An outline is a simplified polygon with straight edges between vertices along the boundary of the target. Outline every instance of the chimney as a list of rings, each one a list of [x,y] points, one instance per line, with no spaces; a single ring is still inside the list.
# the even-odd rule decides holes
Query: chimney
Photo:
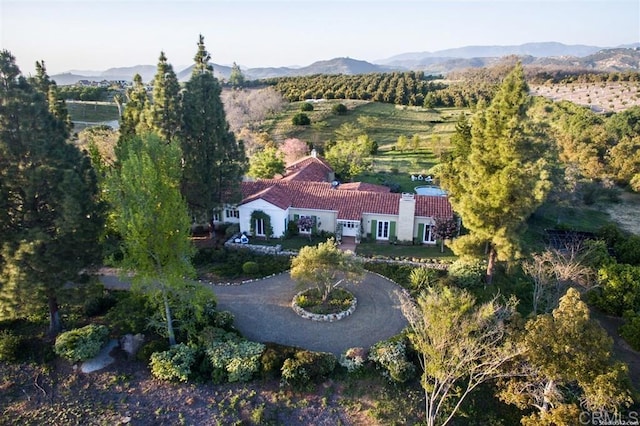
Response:
[[[403,193],[399,201],[399,203],[397,233],[397,239],[400,241],[412,241],[414,228],[415,208],[416,201],[413,193]]]
[[[317,158],[317,152],[315,148],[313,150],[312,148],[310,155],[312,156],[310,157]]]

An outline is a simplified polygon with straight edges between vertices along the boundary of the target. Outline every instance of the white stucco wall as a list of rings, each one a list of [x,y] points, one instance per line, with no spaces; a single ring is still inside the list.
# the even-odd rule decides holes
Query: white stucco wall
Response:
[[[332,233],[335,233],[336,229],[336,223],[337,213],[336,211],[322,210],[313,210],[307,209],[289,208],[289,219],[294,221],[294,215],[305,216],[316,216],[319,225],[318,227],[318,231],[324,231]]]
[[[271,220],[271,225],[273,229],[273,237],[279,237],[283,235],[286,229],[286,223],[288,216],[288,209],[284,210],[268,202],[261,199],[258,199],[242,205],[238,207],[240,214],[239,222],[240,224],[240,231],[249,235],[251,235],[251,214],[256,210],[260,210],[270,216]]]

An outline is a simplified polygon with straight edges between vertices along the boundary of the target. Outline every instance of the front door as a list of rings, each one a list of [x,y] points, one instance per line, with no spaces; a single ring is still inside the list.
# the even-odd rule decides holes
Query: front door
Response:
[[[342,235],[345,236],[351,236],[356,237],[359,233],[360,222],[358,221],[354,221],[340,220],[342,221],[337,221],[342,224]]]

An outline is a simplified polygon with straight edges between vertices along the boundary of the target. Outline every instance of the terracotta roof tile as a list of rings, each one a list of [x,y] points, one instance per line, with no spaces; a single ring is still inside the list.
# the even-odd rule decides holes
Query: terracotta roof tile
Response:
[[[390,188],[386,186],[373,184],[364,182],[354,182],[350,183],[344,183],[339,185],[337,189],[342,190],[353,190],[360,191],[379,192],[386,193],[390,192]]]
[[[323,160],[317,157],[309,156],[293,163],[286,168],[284,176],[281,180],[292,181],[302,181],[327,182],[330,176],[333,172],[332,168]]]
[[[333,188],[330,183],[275,180],[259,180],[254,182],[242,182],[243,204],[259,199],[263,199],[283,209],[290,207],[304,209],[333,210],[338,212],[338,219],[351,220],[360,220],[363,213],[398,215],[399,201],[402,195],[397,193],[356,190],[340,190]],[[446,197],[415,195],[416,203],[415,215],[425,217],[452,217],[451,207]]]

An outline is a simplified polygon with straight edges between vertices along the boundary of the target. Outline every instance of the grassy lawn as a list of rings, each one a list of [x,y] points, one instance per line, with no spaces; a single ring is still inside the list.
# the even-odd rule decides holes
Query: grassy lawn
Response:
[[[417,107],[398,106],[384,103],[354,100],[326,100],[314,103],[314,110],[306,113],[313,123],[309,126],[295,126],[291,124],[292,117],[300,111],[301,102],[290,103],[284,111],[265,121],[262,130],[268,132],[274,140],[279,141],[293,137],[310,142],[319,147],[323,147],[326,141],[334,138],[334,131],[344,123],[351,123],[359,127],[377,142],[381,151],[390,150],[401,134],[410,138],[416,134],[420,136],[424,145],[436,143],[444,148],[448,147],[449,139],[455,130],[455,123],[459,114],[468,110],[457,108],[429,109]],[[331,113],[331,107],[342,102],[348,109],[348,114],[340,116]]]
[[[610,215],[606,212],[606,208],[601,206],[595,206],[591,207],[583,206],[566,206],[548,203],[539,208],[531,217],[527,223],[528,227],[522,237],[522,241],[525,247],[530,251],[544,250],[545,236],[545,229],[569,229],[578,231],[595,232],[603,226],[612,221]]]
[[[68,102],[67,107],[72,121],[99,122],[118,120],[118,107],[114,104],[97,104],[93,102]]]
[[[411,174],[429,175],[433,166],[437,164],[440,155],[449,149],[451,136],[455,131],[455,124],[461,114],[470,114],[469,109],[453,108],[427,109],[419,107],[410,107],[374,102],[351,100],[328,100],[314,103],[314,110],[306,113],[312,121],[311,126],[293,126],[290,119],[300,111],[301,102],[290,103],[286,110],[266,121],[263,130],[268,132],[274,140],[279,141],[292,137],[311,142],[315,147],[323,147],[326,141],[335,138],[334,132],[344,123],[350,123],[365,132],[378,143],[379,151],[372,159],[373,165],[371,170],[356,177],[352,180],[379,184],[390,182],[398,184],[402,192],[414,192],[414,188],[422,183],[410,179]],[[416,150],[413,146],[404,151],[396,150],[396,141],[402,134],[410,140],[415,135],[419,135],[420,143]],[[348,108],[348,114],[341,116],[331,113],[331,108],[338,103],[344,103]]]
[[[386,243],[368,242],[362,242],[356,246],[356,254],[364,256],[381,256],[394,258],[396,257],[426,259],[431,259],[454,260],[455,256],[449,248],[445,246],[444,252],[440,252],[440,245],[433,246],[421,245],[423,246],[413,245],[395,245]]]

